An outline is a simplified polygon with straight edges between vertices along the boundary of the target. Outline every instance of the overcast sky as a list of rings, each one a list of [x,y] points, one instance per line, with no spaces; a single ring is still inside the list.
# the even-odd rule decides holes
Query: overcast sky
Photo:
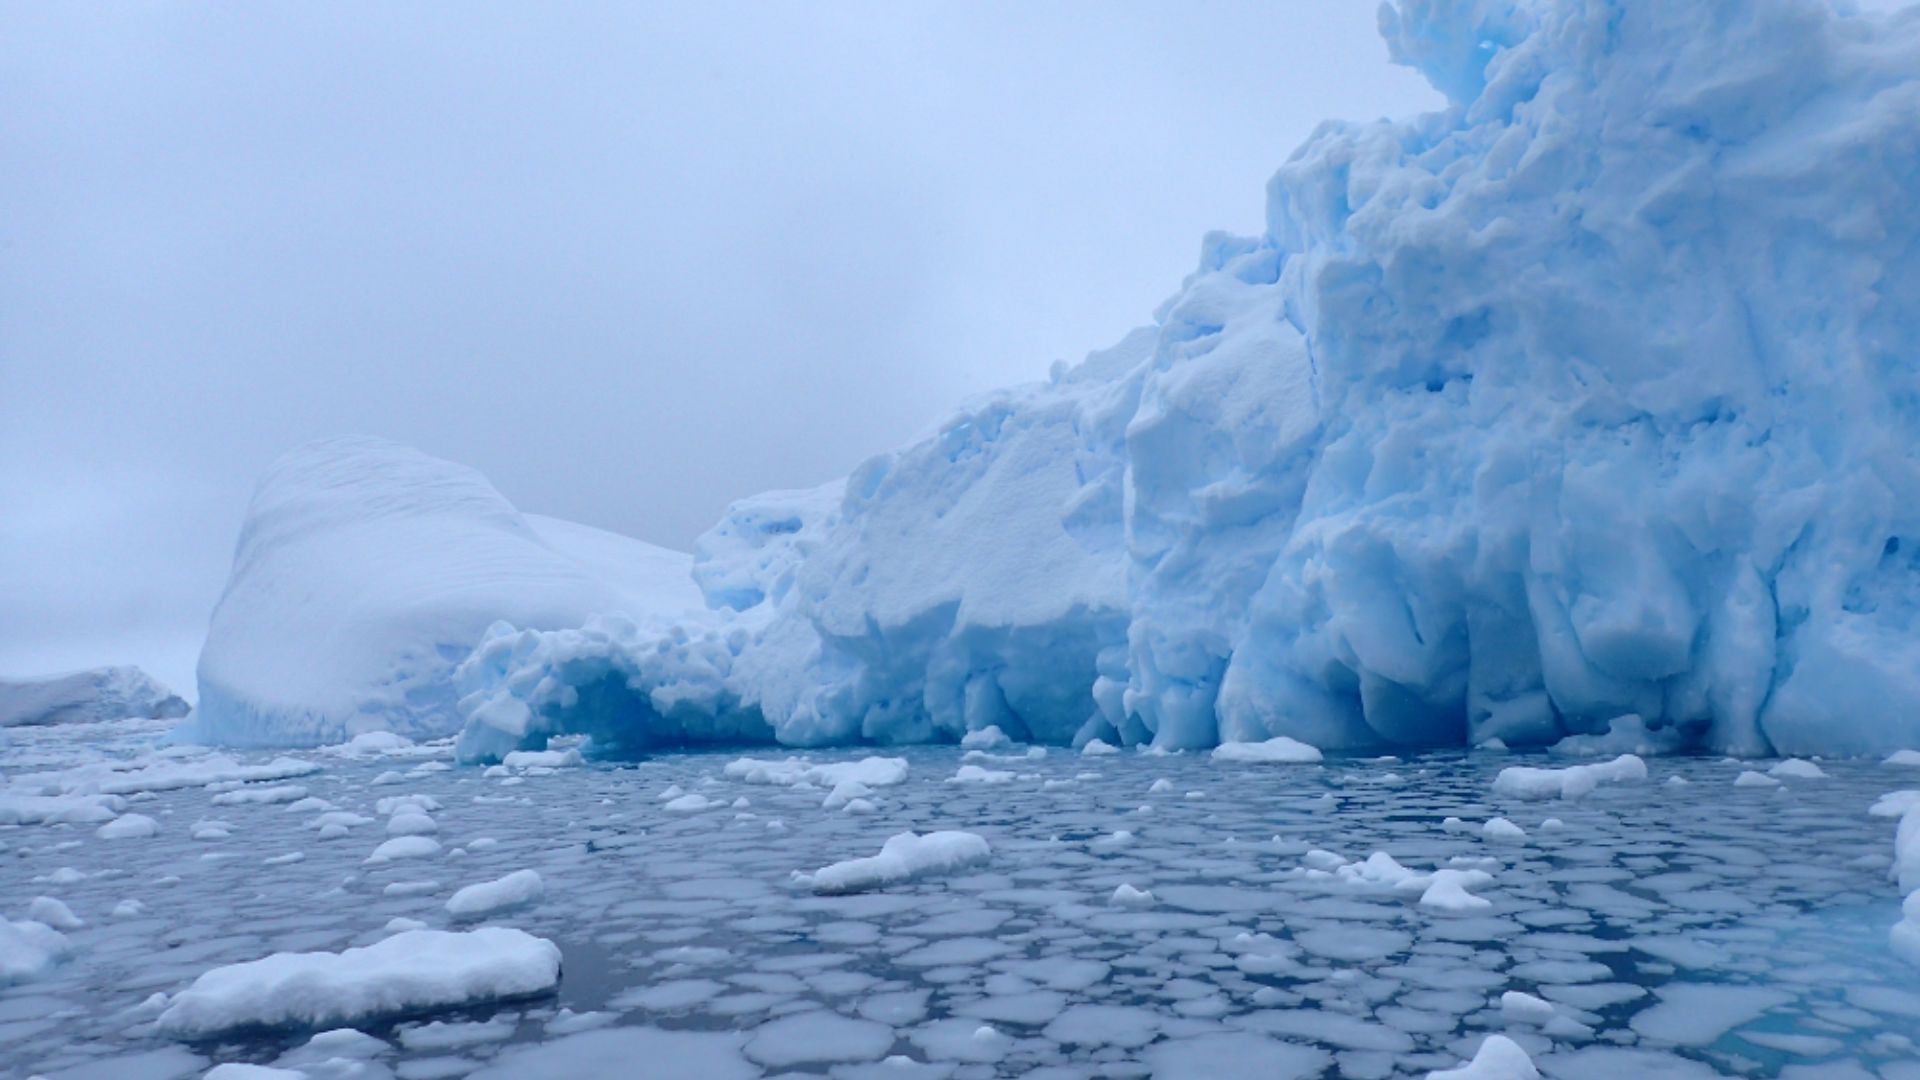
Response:
[[[135,661],[191,695],[192,664],[256,475],[299,441],[349,430],[383,435],[480,468],[516,505],[684,548],[734,498],[768,488],[813,485],[926,431],[971,393],[1038,377],[1139,325],[1191,268],[1206,229],[1258,230],[1266,179],[1320,119],[1413,114],[1439,102],[1413,74],[1388,66],[1369,1],[1323,0],[1233,2],[596,4],[7,3],[0,7],[0,579],[0,676]]]

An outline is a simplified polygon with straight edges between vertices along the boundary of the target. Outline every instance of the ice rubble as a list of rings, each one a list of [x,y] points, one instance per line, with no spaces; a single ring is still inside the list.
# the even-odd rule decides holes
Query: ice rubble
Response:
[[[987,395],[921,443],[867,461],[842,483],[743,500],[701,542],[692,569],[710,610],[666,618],[650,600],[615,616],[594,576],[555,555],[477,478],[385,455],[400,479],[343,472],[339,447],[297,455],[262,486],[202,665],[204,738],[311,740],[384,724],[410,729],[458,696],[464,757],[488,759],[568,731],[635,748],[703,738],[806,744],[951,740],[992,726],[1020,741],[1183,748],[1286,737],[1330,751],[1388,745],[1548,745],[1632,715],[1650,745],[1759,753],[1868,754],[1920,741],[1920,367],[1920,202],[1920,16],[1793,0],[1661,4],[1562,0],[1397,0],[1381,19],[1390,50],[1448,95],[1446,110],[1406,121],[1324,125],[1273,177],[1261,235],[1207,237],[1198,268],[1146,327],[1043,382]],[[284,601],[311,582],[353,599],[309,613]],[[429,584],[423,595],[364,565],[373,550]],[[424,535],[448,540],[452,557],[410,559]],[[451,693],[439,675],[478,640]],[[313,676],[289,660],[318,650]]]
[[[24,679],[0,678],[0,727],[105,721],[136,717],[159,719],[184,717],[190,709],[186,702],[162,684],[135,666],[111,666],[57,675]]]

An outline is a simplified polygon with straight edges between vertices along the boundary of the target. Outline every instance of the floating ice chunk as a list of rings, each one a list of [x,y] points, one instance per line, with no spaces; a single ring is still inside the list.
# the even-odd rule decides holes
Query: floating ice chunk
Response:
[[[1541,1075],[1523,1048],[1504,1035],[1493,1034],[1487,1036],[1471,1061],[1453,1069],[1430,1071],[1426,1080],[1539,1080]]]
[[[963,750],[991,750],[1012,744],[1013,740],[1004,733],[998,726],[990,725],[981,729],[967,732],[962,738],[960,744]]]
[[[856,798],[847,802],[843,809],[844,813],[855,815],[863,815],[875,813],[878,808],[876,804],[866,798]]]
[[[1524,840],[1527,834],[1524,829],[1504,817],[1496,817],[1487,821],[1481,828],[1482,835],[1489,840],[1506,841]]]
[[[1080,753],[1084,756],[1100,756],[1116,754],[1120,752],[1118,748],[1098,738],[1089,739],[1081,748]]]
[[[798,758],[775,761],[740,757],[724,767],[725,777],[746,783],[779,786],[790,786],[807,783],[831,788],[846,780],[857,780],[871,788],[897,785],[905,781],[910,770],[905,758],[869,757],[857,761],[825,763],[817,763]]]
[[[502,910],[523,906],[540,900],[544,894],[544,882],[539,873],[531,869],[521,869],[494,880],[463,887],[446,901],[445,910],[456,918],[481,918]]]
[[[118,902],[111,911],[111,915],[116,918],[126,918],[137,917],[145,912],[145,906],[142,901],[129,897]]]
[[[290,813],[309,813],[330,811],[334,809],[334,804],[324,799],[310,796],[286,804],[284,811]]]
[[[391,836],[430,835],[438,832],[438,826],[432,817],[418,810],[407,808],[393,814],[388,821],[385,831]]]
[[[1158,778],[1149,786],[1149,794],[1155,794],[1173,790],[1173,784],[1168,780],[1164,778]]]
[[[67,955],[69,947],[66,937],[58,931],[38,921],[13,921],[0,919],[0,987],[37,977]]]
[[[411,794],[386,796],[377,800],[375,809],[378,814],[390,816],[409,809],[424,813],[432,813],[442,809],[441,803],[431,795],[415,793]]]
[[[1824,779],[1828,775],[1815,763],[1800,758],[1789,758],[1776,764],[1767,771],[1769,775],[1775,777],[1803,779]]]
[[[388,920],[384,928],[390,933],[396,933],[411,930],[427,929],[429,924],[421,920],[402,916],[396,916]]]
[[[1910,807],[1901,815],[1895,834],[1893,864],[1893,875],[1903,893],[1920,889],[1920,803]]]
[[[1112,833],[1102,837],[1098,837],[1091,841],[1091,846],[1095,848],[1109,849],[1127,846],[1133,842],[1134,834],[1127,830],[1117,830]]]
[[[1017,775],[1011,771],[986,769],[976,765],[961,765],[953,777],[947,778],[949,783],[1003,784],[1012,782]]]
[[[1765,774],[1752,770],[1742,770],[1733,782],[1735,787],[1759,787],[1763,788],[1778,787],[1782,782]]]
[[[102,839],[112,840],[150,837],[156,835],[160,830],[158,822],[152,818],[138,813],[127,813],[101,826],[96,831],[96,835]]]
[[[1920,790],[1908,789],[1889,793],[1880,797],[1868,812],[1874,817],[1902,817],[1909,809],[1920,805]]]
[[[554,769],[584,765],[584,758],[577,749],[569,748],[562,750],[545,750],[541,751],[525,750],[512,751],[504,755],[500,764],[510,769],[528,769],[535,768]]]
[[[203,820],[195,823],[191,831],[190,838],[196,841],[208,842],[227,839],[232,836],[232,825],[223,821]]]
[[[1468,890],[1490,883],[1493,879],[1491,875],[1481,870],[1438,869],[1433,871],[1419,901],[1422,906],[1449,912],[1463,912],[1491,908],[1491,901],[1471,894]]]
[[[124,808],[126,800],[115,794],[37,795],[0,793],[0,825],[27,825],[68,823],[83,824],[110,821]]]
[[[1307,744],[1285,736],[1276,736],[1261,742],[1223,742],[1212,751],[1213,760],[1227,762],[1293,764],[1322,762],[1323,758],[1321,751]]]
[[[872,794],[872,789],[857,779],[848,778],[836,784],[822,802],[822,808],[828,810],[840,809],[857,800],[866,801],[866,797]]]
[[[1920,766],[1920,750],[1908,749],[1901,749],[1893,752],[1884,759],[1884,764],[1900,766]]]
[[[1558,1014],[1552,1003],[1533,995],[1518,991],[1507,991],[1500,997],[1500,1008],[1503,1018],[1510,1022],[1519,1022],[1537,1025],[1545,1024]]]
[[[412,749],[415,745],[414,741],[402,735],[388,731],[374,731],[360,733],[345,742],[325,748],[326,752],[341,756],[362,757],[401,753]]]
[[[378,864],[400,859],[429,857],[439,854],[443,848],[436,840],[425,836],[401,836],[384,841],[363,861],[368,864]]]
[[[264,958],[210,969],[173,998],[158,1020],[159,1031],[176,1036],[199,1037],[247,1027],[287,1025],[315,1026],[542,993],[559,981],[561,953],[553,943],[511,928],[485,927],[465,932],[418,930],[401,932],[374,944],[337,952],[277,953]]]
[[[903,832],[890,837],[877,855],[835,863],[816,871],[807,879],[813,892],[830,895],[863,891],[986,862],[992,852],[986,840],[977,834],[961,831],[938,831],[925,834]]]
[[[1551,798],[1578,799],[1590,793],[1600,784],[1644,780],[1647,776],[1647,766],[1639,756],[1624,754],[1608,762],[1554,769],[1514,766],[1502,769],[1493,783],[1495,793],[1522,798]]]
[[[672,813],[696,813],[726,805],[719,800],[709,798],[699,793],[688,793],[663,803],[662,810]]]
[[[86,925],[84,921],[74,914],[66,904],[56,898],[40,895],[30,902],[27,911],[28,919],[62,931],[78,929]]]
[[[1109,897],[1109,905],[1123,907],[1143,907],[1152,906],[1155,902],[1154,894],[1149,890],[1138,889],[1127,883],[1121,883]]]
[[[1890,943],[1894,953],[1911,964],[1920,966],[1920,888],[1907,894],[1902,906],[1902,919],[1890,929]]]

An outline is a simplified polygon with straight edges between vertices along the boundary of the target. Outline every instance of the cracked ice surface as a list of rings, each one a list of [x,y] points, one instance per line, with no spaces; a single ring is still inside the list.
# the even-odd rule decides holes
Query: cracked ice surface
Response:
[[[1492,780],[1506,764],[1566,765],[1563,759],[1458,753],[1265,770],[1186,755],[971,754],[966,763],[1012,774],[1004,784],[949,784],[963,762],[955,748],[909,748],[902,782],[869,790],[867,813],[822,807],[822,782],[797,769],[795,786],[743,782],[730,754],[673,755],[631,764],[439,769],[444,744],[350,756],[312,752],[299,803],[215,799],[274,779],[131,793],[125,807],[159,823],[153,834],[105,841],[83,821],[0,827],[0,916],[18,922],[67,908],[66,955],[0,992],[0,1075],[200,1076],[217,1061],[273,1064],[314,1076],[623,1075],[642,1059],[669,1075],[1005,1076],[1418,1077],[1472,1060],[1493,1033],[1512,1039],[1547,1077],[1920,1076],[1920,982],[1885,946],[1902,897],[1889,876],[1892,821],[1866,810],[1904,780],[1893,765],[1821,761],[1819,779],[1788,769],[1777,787],[1735,787],[1735,776],[1773,763],[1654,758],[1648,781],[1604,785],[1574,802],[1498,795]],[[410,929],[465,930],[446,905],[457,892],[529,870],[544,884],[484,920],[556,942],[564,960],[554,993],[356,1020],[361,1035],[266,1028],[187,1041],[155,1029],[165,1001],[208,970],[284,952],[343,952]],[[792,873],[872,855],[890,835],[947,830],[975,832],[992,847],[986,860],[846,897],[814,895]],[[148,748],[153,727],[91,730],[87,743],[37,732],[7,751],[10,778],[95,777],[107,761],[196,768],[213,756]],[[440,851],[366,864],[401,815],[431,816]],[[1452,904],[1421,903],[1434,879],[1459,885]],[[701,796],[700,810],[669,811],[661,792]],[[814,766],[860,761],[859,751],[807,755]],[[1497,817],[1524,831],[1484,830]]]

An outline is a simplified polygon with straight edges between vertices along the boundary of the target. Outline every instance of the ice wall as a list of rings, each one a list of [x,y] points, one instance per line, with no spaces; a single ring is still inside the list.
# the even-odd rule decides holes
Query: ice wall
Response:
[[[1920,741],[1920,356],[1920,16],[1861,16],[1817,0],[1484,2],[1407,0],[1381,9],[1387,46],[1450,97],[1448,110],[1411,121],[1325,125],[1273,178],[1264,236],[1208,238],[1199,270],[1143,331],[1045,386],[1010,392],[965,413],[934,439],[865,465],[790,577],[794,589],[771,623],[815,644],[806,691],[783,697],[767,718],[793,741],[936,738],[989,723],[1049,740],[1090,736],[1179,747],[1288,735],[1326,748],[1475,743],[1541,744],[1606,729],[1616,717],[1670,746],[1856,754]],[[701,578],[722,605],[730,562],[708,563]]]
[[[744,501],[702,542],[694,573],[710,610],[665,620],[568,621],[557,607],[493,628],[458,680],[465,749],[478,758],[570,729],[641,747],[703,736],[816,743],[946,739],[990,725],[1034,740],[1195,746],[1287,736],[1329,749],[1481,743],[1536,745],[1618,729],[1651,746],[1858,754],[1920,743],[1920,136],[1920,13],[1862,14],[1825,0],[1400,0],[1381,9],[1387,47],[1448,95],[1448,109],[1408,121],[1324,125],[1272,179],[1263,234],[1207,237],[1198,269],[1143,329],[1080,365],[974,403],[928,440],[867,462],[841,485]],[[213,683],[242,668],[216,655]]]

